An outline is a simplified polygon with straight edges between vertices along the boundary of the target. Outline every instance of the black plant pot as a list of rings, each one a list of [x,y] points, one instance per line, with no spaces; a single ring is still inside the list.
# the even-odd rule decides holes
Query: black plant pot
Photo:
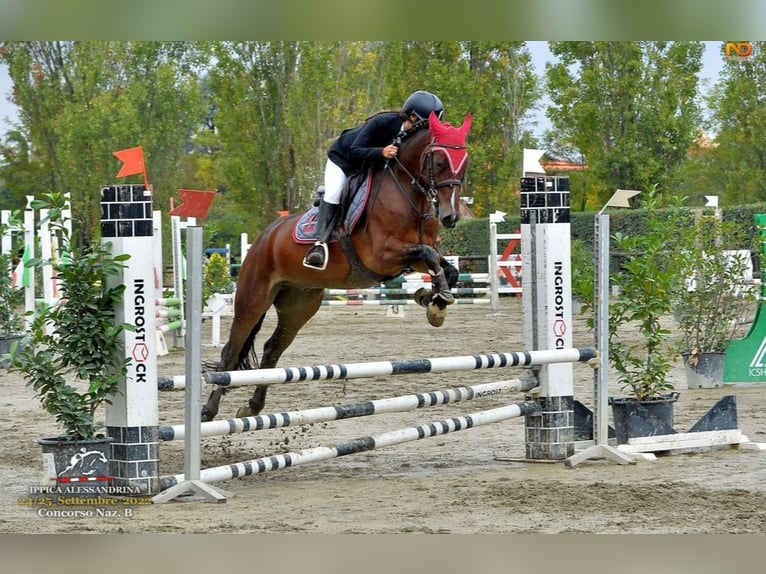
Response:
[[[640,402],[633,397],[615,398],[608,399],[611,405],[616,439],[618,444],[627,444],[629,438],[674,434],[673,423],[674,405],[680,393],[675,392],[670,394],[646,399]]]
[[[93,482],[97,481],[104,484],[109,484],[109,460],[111,456],[111,437],[74,441],[62,437],[38,439],[38,443],[42,446],[42,451],[44,475],[51,482],[64,483]]]

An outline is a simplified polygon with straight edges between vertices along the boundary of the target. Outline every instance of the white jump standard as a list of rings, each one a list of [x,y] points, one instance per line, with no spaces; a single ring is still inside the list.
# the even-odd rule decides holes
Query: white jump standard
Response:
[[[159,490],[158,396],[157,392],[155,282],[153,263],[153,222],[151,192],[146,190],[144,185],[123,185],[101,188],[101,233],[103,242],[111,242],[113,255],[130,254],[127,266],[112,281],[126,285],[123,300],[116,304],[116,322],[134,326],[123,332],[124,356],[130,359],[127,376],[120,386],[120,391],[106,407],[107,435],[113,439],[110,471],[114,485],[138,487],[142,494],[152,494]]]
[[[524,320],[524,346],[528,349],[564,349],[572,346],[572,327],[570,209],[569,179],[565,177],[540,176],[521,178],[522,283]],[[561,362],[544,366],[539,371],[539,397],[541,413],[526,417],[526,455],[528,459],[562,460],[574,454],[574,389],[572,363]]]

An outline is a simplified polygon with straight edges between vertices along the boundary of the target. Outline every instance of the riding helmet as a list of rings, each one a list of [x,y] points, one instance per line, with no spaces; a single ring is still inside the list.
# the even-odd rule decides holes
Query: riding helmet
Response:
[[[443,118],[444,108],[442,103],[438,96],[426,91],[416,91],[408,97],[403,106],[403,111],[407,114],[413,113],[421,120],[427,120],[432,110],[440,120]]]

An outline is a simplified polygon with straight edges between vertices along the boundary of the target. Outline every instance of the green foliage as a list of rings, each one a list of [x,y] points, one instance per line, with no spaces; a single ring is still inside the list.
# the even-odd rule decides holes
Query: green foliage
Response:
[[[553,149],[569,149],[584,157],[587,163],[589,183],[596,192],[592,207],[602,206],[615,189],[645,189],[656,181],[665,189],[671,189],[678,169],[686,161],[687,153],[697,138],[701,117],[696,97],[703,49],[701,42],[595,42],[550,42],[551,52],[561,59],[546,70],[547,87],[554,105],[547,111],[554,127],[551,137]]]
[[[717,181],[726,204],[741,204],[766,199],[766,192],[762,184],[766,176],[766,107],[763,102],[766,91],[766,42],[753,42],[753,55],[744,61],[730,60],[725,61],[720,80],[711,93],[708,102],[712,112],[712,127],[716,133],[716,146],[710,150],[709,178]]]
[[[457,255],[461,256],[478,255],[489,256],[489,223],[487,218],[460,220],[454,229],[441,229],[440,234],[440,250],[445,255]],[[520,225],[520,215],[507,215],[505,221],[497,224],[497,234],[509,234],[518,232]],[[508,240],[499,240],[498,245],[498,253],[501,254],[507,245]]]
[[[20,335],[24,330],[24,322],[20,313],[24,300],[24,290],[13,288],[11,274],[13,262],[12,253],[0,253],[0,337],[10,337]],[[20,229],[19,213],[13,212],[7,224],[0,223],[0,238],[10,229]]]
[[[203,275],[203,303],[208,301],[211,296],[216,293],[232,293],[232,286],[231,271],[227,260],[224,256],[218,253],[213,253],[209,258],[204,268]]]
[[[29,344],[13,355],[10,370],[22,373],[30,386],[40,398],[43,408],[54,416],[68,439],[75,440],[99,437],[94,415],[100,405],[109,403],[127,374],[128,359],[121,357],[122,334],[127,325],[117,323],[114,304],[121,301],[125,287],[116,281],[129,255],[112,255],[109,244],[94,242],[82,245],[73,239],[62,216],[67,201],[59,194],[48,194],[45,200],[34,202],[32,207],[49,209],[49,220],[59,243],[61,258],[51,262],[63,297],[53,305],[42,307],[32,321]],[[45,261],[34,259],[26,264],[39,267]]]
[[[0,141],[0,198],[16,209],[24,206],[24,195],[46,191],[72,194],[73,219],[85,241],[98,230],[97,188],[113,180],[120,166],[112,151],[142,145],[158,208],[167,209],[170,195],[181,186],[225,191],[207,220],[234,242],[242,231],[255,236],[284,209],[294,213],[308,208],[322,177],[328,147],[341,130],[353,126],[379,110],[398,108],[411,90],[428,89],[441,95],[449,122],[459,123],[469,111],[475,118],[468,144],[472,163],[466,178],[466,194],[474,197],[473,211],[481,218],[496,210],[517,212],[521,149],[543,147],[587,164],[588,169],[571,174],[573,211],[598,209],[616,188],[644,189],[656,181],[667,193],[688,195],[699,205],[705,194],[718,193],[724,206],[766,197],[759,184],[765,177],[766,140],[763,101],[766,60],[762,42],[754,42],[754,56],[745,62],[726,62],[721,80],[707,102],[713,121],[704,123],[699,107],[699,79],[702,49],[700,42],[550,42],[551,52],[561,60],[548,68],[544,78],[536,77],[523,41],[331,41],[155,42],[120,41],[55,42],[2,42],[0,53],[14,84],[13,100],[20,108],[19,126]],[[536,142],[528,128],[529,111],[539,103],[543,79],[552,104],[545,112],[554,125],[544,142]],[[712,127],[718,140],[705,145],[699,135]],[[165,252],[169,254],[171,233],[165,233]]]
[[[467,172],[467,187],[475,197],[478,215],[516,205],[522,142],[528,142],[530,135],[521,128],[523,116],[535,105],[539,90],[528,55],[521,42],[227,42],[211,44],[216,63],[211,69],[206,86],[216,105],[214,134],[204,134],[212,153],[200,159],[199,176],[207,187],[225,186],[232,208],[211,215],[210,221],[225,221],[244,211],[250,217],[245,231],[256,235],[283,210],[294,212],[307,208],[315,197],[315,189],[322,180],[327,150],[343,129],[353,127],[377,111],[398,109],[413,90],[425,89],[438,93],[445,104],[447,121],[459,124],[469,111],[475,117],[469,146],[473,165],[480,166]]]
[[[735,256],[726,252],[734,245],[741,245],[748,240],[743,227],[737,223],[720,221],[714,216],[701,217],[698,223],[681,231],[674,245],[683,245],[683,250],[679,249],[679,272],[686,280],[679,285],[674,297],[673,312],[682,334],[679,349],[682,353],[724,352],[740,328],[742,320],[752,311],[755,298],[753,292],[741,282],[750,264],[750,249],[745,256]]]
[[[613,237],[614,246],[623,253],[623,265],[610,279],[620,290],[619,298],[610,306],[609,329],[609,358],[618,373],[618,383],[640,401],[656,396],[674,388],[667,376],[676,353],[669,341],[671,332],[663,322],[672,313],[673,297],[685,279],[678,272],[677,251],[672,247],[679,231],[690,225],[690,213],[682,208],[680,199],[674,198],[672,208],[666,213],[660,210],[660,199],[656,186],[644,193],[647,231],[640,234],[628,235],[617,231]],[[636,328],[641,338],[634,342]]]
[[[199,74],[206,57],[194,44],[181,42],[4,42],[1,57],[7,65],[14,85],[14,101],[19,107],[24,145],[16,139],[12,148],[6,152],[17,170],[3,175],[14,175],[14,193],[21,202],[25,193],[45,191],[71,194],[73,224],[81,231],[80,239],[86,243],[97,234],[99,217],[98,189],[116,178],[121,163],[113,155],[114,151],[140,146],[144,147],[150,180],[157,191],[156,206],[167,200],[167,192],[194,182],[179,171],[185,169],[189,140],[204,124],[207,107],[202,97]],[[142,176],[130,176],[137,182]]]
[[[596,255],[591,246],[581,240],[575,239],[571,241],[571,284],[573,296],[579,298],[582,303],[582,312],[586,312],[594,308],[595,302]]]

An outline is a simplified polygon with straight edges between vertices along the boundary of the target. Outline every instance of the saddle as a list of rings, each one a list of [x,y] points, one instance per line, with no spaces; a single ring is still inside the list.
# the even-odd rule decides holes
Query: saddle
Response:
[[[340,204],[340,224],[335,226],[330,238],[330,242],[336,241],[342,236],[350,235],[364,212],[372,187],[372,169],[364,172],[358,172],[349,177],[342,193]],[[314,206],[302,215],[295,224],[292,236],[295,242],[301,244],[313,244],[316,240],[316,228],[319,202],[317,200]]]

